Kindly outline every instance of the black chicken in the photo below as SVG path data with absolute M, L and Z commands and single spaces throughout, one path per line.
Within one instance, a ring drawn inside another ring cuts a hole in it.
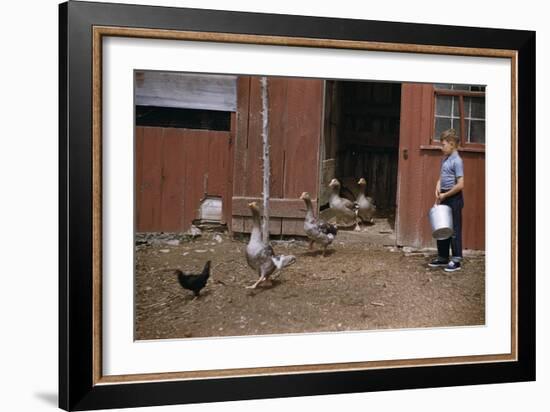
M 195 298 L 199 297 L 201 289 L 202 289 L 206 286 L 208 279 L 210 275 L 210 269 L 211 261 L 207 261 L 203 269 L 202 273 L 198 274 L 191 274 L 185 273 L 180 270 L 175 271 L 178 277 L 179 282 L 182 287 L 189 290 L 193 291 Z

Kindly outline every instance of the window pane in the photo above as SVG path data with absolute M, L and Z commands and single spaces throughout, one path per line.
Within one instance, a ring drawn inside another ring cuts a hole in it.
M 445 116 L 450 116 L 451 112 L 452 97 L 448 96 L 436 95 L 436 115 Z
M 434 84 L 434 87 L 437 89 L 451 89 L 452 84 Z
M 466 97 L 465 100 L 465 111 L 466 117 L 470 117 L 474 118 L 483 119 L 485 118 L 485 97 Z M 466 110 L 466 103 L 471 106 L 471 113 L 469 110 L 469 106 Z
M 485 86 L 471 86 L 471 91 L 485 92 Z
M 461 128 L 460 119 L 458 118 L 453 118 L 451 124 L 451 128 L 455 129 L 457 135 L 460 141 L 461 135 Z
M 440 95 L 436 95 L 436 115 L 443 116 L 447 116 L 451 117 L 451 107 L 452 109 L 452 117 L 459 117 L 459 97 Z
M 475 120 L 471 120 L 470 125 L 470 142 L 473 143 L 480 143 L 485 144 L 485 121 Z
M 440 136 L 442 132 L 450 128 L 451 128 L 451 120 L 450 118 L 446 118 L 436 117 L 435 122 L 435 131 L 434 140 L 439 141 Z
M 472 123 L 472 121 L 468 119 L 464 123 L 466 127 L 466 143 L 472 143 L 470 140 L 470 135 L 472 128 L 470 123 Z
M 453 85 L 453 89 L 456 90 L 461 90 L 468 91 L 470 90 L 470 86 L 468 85 Z

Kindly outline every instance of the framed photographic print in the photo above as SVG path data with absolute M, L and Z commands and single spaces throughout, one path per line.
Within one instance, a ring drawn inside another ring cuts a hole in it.
M 60 4 L 60 408 L 80 410 L 535 380 L 534 172 L 535 126 L 535 32 L 523 31 L 83 2 Z

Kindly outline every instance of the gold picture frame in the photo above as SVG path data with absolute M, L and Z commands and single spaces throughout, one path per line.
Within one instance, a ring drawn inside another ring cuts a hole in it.
M 317 394 L 475 383 L 504 382 L 534 379 L 534 324 L 528 320 L 534 309 L 534 303 L 525 300 L 525 291 L 534 290 L 534 276 L 522 277 L 518 274 L 528 257 L 522 246 L 526 241 L 519 231 L 519 223 L 530 219 L 520 213 L 521 205 L 534 197 L 534 190 L 530 188 L 519 197 L 518 190 L 522 170 L 532 174 L 526 163 L 533 152 L 524 133 L 534 129 L 534 115 L 521 110 L 521 95 L 527 108 L 534 98 L 534 60 L 533 33 L 500 30 L 498 35 L 491 37 L 481 29 L 446 26 L 423 26 L 430 33 L 425 44 L 419 44 L 417 37 L 391 34 L 401 23 L 353 21 L 364 29 L 358 34 L 350 28 L 340 31 L 341 20 L 290 16 L 262 15 L 262 19 L 280 21 L 301 19 L 303 35 L 276 33 L 261 30 L 257 15 L 238 13 L 240 20 L 233 24 L 234 13 L 204 10 L 153 8 L 135 6 L 71 2 L 60 6 L 60 39 L 66 50 L 60 57 L 61 96 L 67 96 L 60 103 L 61 116 L 65 120 L 60 135 L 60 159 L 68 159 L 66 167 L 61 170 L 61 215 L 65 218 L 60 224 L 60 250 L 67 264 L 60 265 L 60 340 L 62 356 L 60 360 L 60 406 L 66 410 L 134 406 Z M 511 318 L 510 354 L 503 354 L 355 362 L 137 374 L 103 375 L 102 300 L 102 179 L 106 179 L 102 171 L 102 46 L 104 37 L 116 37 L 319 48 L 502 58 L 511 60 L 511 139 L 512 201 Z M 74 208 L 84 211 L 80 218 L 91 224 L 77 237 Z M 448 371 L 448 377 L 437 381 L 428 377 L 431 368 Z M 91 63 L 74 80 L 68 75 L 82 61 Z M 77 275 L 71 265 L 91 261 L 84 274 Z M 265 391 L 258 391 L 258 383 L 267 380 L 280 384 Z M 71 179 L 90 182 L 77 189 Z M 346 383 L 328 387 L 328 381 L 336 379 Z M 396 370 L 401 371 L 392 384 L 387 382 Z M 131 391 L 132 397 L 119 397 L 121 391 Z M 332 27 L 333 37 L 320 35 Z M 116 11 L 124 11 L 125 19 L 118 18 Z M 373 383 L 371 377 L 381 377 L 381 382 Z M 208 395 L 216 387 L 217 396 Z M 171 13 L 177 15 L 181 20 L 170 18 Z M 81 124 L 75 130 L 77 115 Z M 455 44 L 448 38 L 460 38 Z M 519 148 L 525 143 L 528 151 Z M 76 86 L 77 79 L 85 84 Z

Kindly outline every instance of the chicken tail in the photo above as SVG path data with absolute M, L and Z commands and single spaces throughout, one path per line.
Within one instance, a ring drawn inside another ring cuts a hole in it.
M 206 276 L 206 278 L 208 278 L 210 274 L 210 272 L 211 260 L 207 261 L 203 269 L 202 274 Z

